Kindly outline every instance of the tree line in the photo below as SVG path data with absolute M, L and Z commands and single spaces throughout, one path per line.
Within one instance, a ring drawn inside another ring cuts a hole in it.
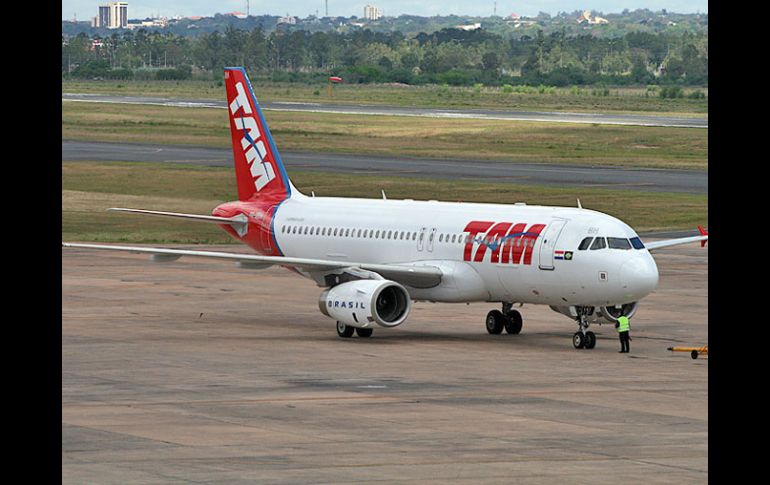
M 590 34 L 568 35 L 563 31 L 511 39 L 480 29 L 468 31 L 452 28 L 408 37 L 399 32 L 376 32 L 366 29 L 346 33 L 275 30 L 267 35 L 260 27 L 250 31 L 229 27 L 223 30 L 192 37 L 141 29 L 94 39 L 83 33 L 62 41 L 62 73 L 64 77 L 125 79 L 132 78 L 187 79 L 198 76 L 210 79 L 221 78 L 223 66 L 244 66 L 251 75 L 276 81 L 317 82 L 335 74 L 352 83 L 393 82 L 412 84 L 432 83 L 458 85 L 542 84 L 556 86 L 606 84 L 621 85 L 646 85 L 650 84 L 699 86 L 708 85 L 708 33 L 666 33 L 630 32 L 615 38 L 599 38 Z

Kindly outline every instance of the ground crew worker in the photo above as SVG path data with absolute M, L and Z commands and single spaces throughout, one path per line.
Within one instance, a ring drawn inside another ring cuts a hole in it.
M 618 330 L 619 334 L 619 338 L 621 346 L 619 353 L 629 353 L 630 349 L 629 339 L 630 323 L 628 317 L 622 316 L 618 318 L 615 326 Z

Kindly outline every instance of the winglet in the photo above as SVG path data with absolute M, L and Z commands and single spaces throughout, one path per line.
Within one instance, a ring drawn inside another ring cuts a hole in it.
M 699 225 L 697 226 L 699 231 L 702 236 L 708 236 L 708 231 L 701 226 Z M 701 241 L 701 247 L 703 247 L 706 245 L 707 241 L 707 239 Z

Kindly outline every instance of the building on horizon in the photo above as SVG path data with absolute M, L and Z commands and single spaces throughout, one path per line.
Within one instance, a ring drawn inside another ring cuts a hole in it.
M 596 16 L 592 17 L 590 11 L 585 10 L 577 20 L 578 23 L 583 24 L 585 23 L 593 25 L 598 24 L 606 24 L 610 22 L 606 19 L 601 17 Z
M 364 8 L 364 18 L 368 20 L 377 20 L 383 16 L 382 10 L 375 6 L 368 4 Z
M 111 2 L 109 3 L 98 6 L 98 15 L 93 19 L 92 24 L 95 27 L 105 27 L 110 29 L 127 28 L 128 21 L 127 8 L 129 3 L 123 2 Z
M 296 25 L 297 23 L 297 18 L 294 16 L 290 16 L 287 12 L 287 16 L 282 17 L 281 16 L 277 22 L 279 24 L 283 24 Z

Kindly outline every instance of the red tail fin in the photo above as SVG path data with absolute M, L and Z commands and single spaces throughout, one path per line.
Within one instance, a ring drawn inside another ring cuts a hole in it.
M 260 109 L 244 68 L 224 68 L 224 78 L 226 87 L 228 108 L 232 138 L 232 143 L 239 200 L 244 201 L 259 197 L 279 202 L 291 196 L 291 185 L 269 130 Z
M 708 231 L 703 228 L 703 227 L 699 225 L 697 226 L 699 231 L 702 236 L 708 236 Z M 701 247 L 703 247 L 706 245 L 707 241 L 708 240 L 704 240 L 702 241 L 701 242 Z

